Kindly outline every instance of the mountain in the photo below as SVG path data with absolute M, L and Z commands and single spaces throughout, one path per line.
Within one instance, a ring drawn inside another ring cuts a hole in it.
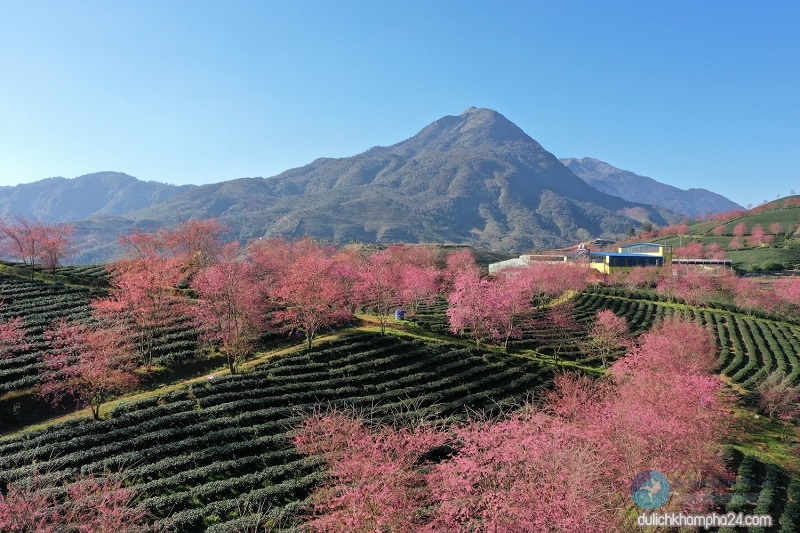
M 471 108 L 458 116 L 447 116 L 427 126 L 413 137 L 389 147 L 376 147 L 353 157 L 336 159 L 324 158 L 270 178 L 247 178 L 193 188 L 160 203 L 127 216 L 137 222 L 173 223 L 188 216 L 221 218 L 241 240 L 274 235 L 291 237 L 307 234 L 341 243 L 355 239 L 374 242 L 423 241 L 470 244 L 505 250 L 564 245 L 593 236 L 617 236 L 646 218 L 656 223 L 665 223 L 669 213 L 598 192 L 566 169 L 559 160 L 502 115 L 492 110 Z
M 98 172 L 71 179 L 60 177 L 49 178 L 32 183 L 0 187 L 0 216 L 9 215 L 19 215 L 48 222 L 60 222 L 84 219 L 97 215 L 124 215 L 132 211 L 141 209 L 169 198 L 191 187 L 170 185 L 151 181 L 145 182 L 123 173 L 113 172 Z
M 566 245 L 593 237 L 618 237 L 645 219 L 662 225 L 678 218 L 666 210 L 631 202 L 595 190 L 568 170 L 558 159 L 505 117 L 493 110 L 470 108 L 458 116 L 448 116 L 433 122 L 413 137 L 389 147 L 374 147 L 359 155 L 343 158 L 324 158 L 269 178 L 246 178 L 189 188 L 166 200 L 124 216 L 132 224 L 148 226 L 174 224 L 191 217 L 215 217 L 231 228 L 240 241 L 267 236 L 297 237 L 307 235 L 340 243 L 355 240 L 374 242 L 430 242 L 466 244 L 506 251 Z
M 734 202 L 716 193 L 698 187 L 684 190 L 659 182 L 649 177 L 641 176 L 629 171 L 619 169 L 599 160 L 587 157 L 578 159 L 566 158 L 559 160 L 576 175 L 598 190 L 630 201 L 661 206 L 671 211 L 692 217 L 709 213 L 721 213 L 743 208 Z

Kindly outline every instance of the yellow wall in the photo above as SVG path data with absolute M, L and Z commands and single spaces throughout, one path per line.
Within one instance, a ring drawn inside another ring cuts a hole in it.
M 595 268 L 593 269 L 600 271 L 598 272 L 609 274 L 611 271 L 610 267 L 607 262 L 607 257 L 605 262 L 591 262 L 590 264 L 591 268 Z

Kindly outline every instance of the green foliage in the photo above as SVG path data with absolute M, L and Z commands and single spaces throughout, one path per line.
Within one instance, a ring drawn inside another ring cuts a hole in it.
M 787 502 L 779 521 L 781 527 L 779 533 L 797 533 L 800 529 L 800 478 L 793 478 L 787 489 Z

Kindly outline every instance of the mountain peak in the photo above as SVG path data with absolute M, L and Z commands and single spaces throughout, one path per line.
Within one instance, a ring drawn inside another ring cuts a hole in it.
M 462 148 L 473 148 L 490 144 L 503 144 L 522 141 L 527 143 L 535 141 L 516 125 L 498 112 L 487 108 L 470 107 L 458 116 L 446 116 L 432 123 L 423 129 L 409 141 L 417 148 L 421 146 L 443 150 L 448 150 Z

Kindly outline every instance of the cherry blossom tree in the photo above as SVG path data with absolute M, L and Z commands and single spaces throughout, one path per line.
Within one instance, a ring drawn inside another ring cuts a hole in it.
M 675 274 L 671 274 L 660 276 L 656 284 L 656 289 L 658 293 L 664 295 L 670 303 L 674 300 L 677 294 L 676 293 L 680 291 L 680 277 Z
M 458 250 L 447 255 L 445 268 L 442 274 L 442 283 L 441 290 L 445 293 L 451 293 L 454 288 L 456 278 L 461 272 L 470 271 L 480 275 L 480 270 L 475 261 L 475 257 L 470 250 Z
M 71 256 L 72 252 L 71 248 L 74 238 L 74 226 L 62 224 L 55 224 L 46 226 L 40 249 L 40 259 L 44 268 L 49 269 L 52 273 L 65 260 Z
M 577 420 L 598 444 L 611 469 L 608 474 L 620 491 L 629 486 L 635 473 L 652 468 L 664 473 L 671 481 L 680 482 L 683 504 L 689 507 L 704 504 L 702 497 L 686 499 L 689 494 L 708 490 L 701 480 L 724 475 L 721 443 L 729 432 L 731 398 L 726 394 L 724 385 L 714 373 L 717 363 L 714 344 L 708 331 L 691 320 L 666 319 L 640 337 L 639 345 L 630 354 L 614 363 L 610 370 L 611 383 L 604 397 L 600 412 L 589 409 L 576 414 Z
M 137 228 L 119 238 L 119 243 L 126 252 L 125 256 L 127 260 L 159 259 L 171 259 L 178 263 L 189 278 L 200 269 L 223 259 L 229 259 L 237 245 L 225 243 L 224 236 L 229 230 L 216 219 L 189 219 L 172 228 L 163 228 L 151 231 Z
M 439 292 L 439 281 L 441 274 L 435 265 L 435 253 L 432 247 L 421 245 L 398 245 L 377 253 L 381 254 L 374 259 L 385 266 L 396 271 L 393 275 L 385 272 L 381 273 L 388 285 L 396 285 L 392 291 L 397 293 L 394 297 L 395 305 L 401 305 L 410 308 L 412 312 L 416 312 L 420 304 L 432 301 Z M 361 281 L 357 287 L 361 294 L 362 299 L 369 300 L 376 289 L 374 275 L 382 271 L 382 267 L 376 264 L 369 265 L 375 254 L 371 255 L 366 262 L 358 262 L 361 266 Z M 390 288 L 386 285 L 384 290 Z M 371 285 L 371 289 L 366 288 Z
M 331 481 L 321 486 L 311 497 L 313 509 L 307 524 L 314 532 L 337 532 L 348 531 L 370 533 L 377 531 L 391 531 L 401 533 L 415 533 L 423 530 L 425 515 L 420 510 L 429 505 L 430 499 L 423 472 L 418 468 L 426 452 L 443 444 L 448 437 L 430 426 L 420 425 L 410 428 L 395 429 L 387 426 L 370 428 L 348 413 L 334 412 L 315 412 L 306 418 L 296 433 L 294 443 L 300 453 L 322 457 L 331 467 Z
M 600 355 L 603 367 L 605 367 L 610 356 L 622 349 L 627 348 L 630 344 L 630 336 L 627 321 L 622 317 L 617 316 L 614 312 L 609 309 L 602 309 L 596 313 L 594 322 L 589 332 L 589 342 L 590 348 L 596 350 Z
M 162 258 L 167 255 L 166 243 L 162 232 L 149 232 L 136 228 L 118 239 L 119 243 L 126 252 L 125 256 L 129 259 L 145 259 Z
M 0 530 L 6 533 L 55 533 L 63 531 L 109 533 L 143 533 L 156 530 L 148 521 L 147 509 L 135 505 L 135 490 L 123 487 L 122 474 L 83 477 L 64 485 L 54 483 L 51 477 L 36 471 L 30 476 L 9 482 L 0 497 Z
M 779 300 L 779 305 L 781 312 L 788 316 L 794 313 L 800 314 L 800 278 L 796 277 L 787 277 L 774 282 L 772 286 L 773 292 Z
M 453 281 L 454 287 L 453 291 L 448 297 L 448 308 L 446 312 L 448 317 L 451 331 L 456 334 L 462 335 L 468 332 L 479 348 L 481 340 L 489 336 L 494 325 L 493 316 L 493 311 L 487 303 L 493 300 L 489 297 L 492 286 L 489 280 L 481 278 L 478 271 L 466 269 L 457 273 Z
M 730 242 L 728 246 L 728 247 L 733 249 L 737 251 L 741 248 L 742 248 L 742 242 L 741 237 L 737 236 L 735 236 Z
M 689 226 L 683 222 L 679 224 L 675 224 L 662 228 L 659 233 L 661 236 L 674 235 L 687 235 L 690 230 Z
M 415 265 L 421 267 L 433 267 L 436 262 L 436 249 L 428 245 L 407 245 L 401 247 L 405 262 L 410 265 Z
M 650 229 L 646 230 L 643 223 L 643 227 L 638 237 L 643 240 L 648 240 L 656 238 L 660 235 L 660 228 L 650 225 Z
M 712 233 L 716 236 L 720 237 L 725 234 L 726 229 L 724 225 L 720 225 L 715 227 L 712 231 Z
M 709 489 L 698 482 L 716 475 L 724 475 L 721 444 L 729 432 L 731 398 L 726 394 L 724 385 L 715 374 L 717 362 L 715 345 L 709 332 L 691 320 L 665 319 L 641 336 L 638 345 L 629 354 L 613 363 L 609 371 L 609 381 L 597 383 L 598 389 L 587 389 L 584 384 L 578 393 L 563 394 L 564 382 L 560 384 L 550 404 L 591 438 L 603 458 L 606 475 L 616 486 L 615 492 L 623 493 L 637 473 L 652 468 L 664 473 L 668 479 L 683 482 L 679 490 L 685 494 L 681 503 L 691 507 L 702 503 L 701 499 L 686 499 L 688 494 Z M 575 405 L 571 412 L 565 411 L 567 405 Z M 560 398 L 573 399 L 563 404 Z
M 344 300 L 343 304 L 350 314 L 354 315 L 359 303 L 355 288 L 358 283 L 362 260 L 360 247 L 350 245 L 342 248 L 332 257 L 334 262 L 332 275 L 338 280 L 342 287 L 344 294 Z
M 628 288 L 633 289 L 638 287 L 647 288 L 654 287 L 656 284 L 659 277 L 659 271 L 660 270 L 648 267 L 634 267 L 628 272 L 625 283 Z
M 107 321 L 116 323 L 119 330 L 127 330 L 128 334 L 136 339 L 139 354 L 148 370 L 152 367 L 154 351 L 159 334 L 164 325 L 171 322 L 175 317 L 188 316 L 189 310 L 188 300 L 177 288 L 177 284 L 184 277 L 180 261 L 176 258 L 165 258 L 154 256 L 146 256 L 141 258 L 121 260 L 114 263 L 108 268 L 112 275 L 109 296 L 96 300 L 93 304 L 96 313 Z
M 691 319 L 669 317 L 660 321 L 640 337 L 636 347 L 624 358 L 615 363 L 617 373 L 671 373 L 679 375 L 714 375 L 718 362 L 715 356 L 716 347 L 709 329 L 699 325 Z
M 783 371 L 777 370 L 770 373 L 762 380 L 758 383 L 757 388 L 759 395 L 759 405 L 764 412 L 771 418 L 775 416 L 782 419 L 789 419 L 797 417 L 800 413 L 800 385 L 793 385 L 792 379 Z
M 404 288 L 402 272 L 407 263 L 405 255 L 410 247 L 405 245 L 397 245 L 372 253 L 366 260 L 362 262 L 358 281 L 355 287 L 355 291 L 362 305 L 371 309 L 378 318 L 382 334 L 385 334 L 385 329 L 393 310 L 403 303 L 402 293 Z
M 699 241 L 693 240 L 688 243 L 684 246 L 674 250 L 674 256 L 684 258 L 703 258 L 703 245 Z
M 246 251 L 246 257 L 253 266 L 253 274 L 267 293 L 274 287 L 290 266 L 293 260 L 293 244 L 283 238 L 269 238 L 256 240 L 250 243 Z M 235 259 L 230 256 L 230 260 Z
M 254 349 L 265 324 L 264 312 L 261 301 L 262 297 L 254 264 L 242 261 L 223 261 L 200 270 L 192 280 L 192 287 L 197 291 L 198 297 L 197 303 L 191 309 L 194 320 L 204 339 L 218 344 L 225 353 L 229 369 L 232 374 L 236 373 L 237 367 Z
M 553 331 L 556 333 L 551 340 L 556 363 L 566 349 L 576 345 L 575 337 L 583 330 L 583 326 L 574 318 L 574 304 L 571 300 L 548 308 L 543 322 Z
M 569 291 L 576 291 L 585 288 L 589 283 L 590 278 L 593 274 L 585 267 L 569 264 L 561 264 L 535 263 L 525 268 L 519 269 L 519 275 L 529 283 L 528 291 L 535 306 L 539 307 Z
M 13 222 L 4 221 L 0 226 L 0 234 L 6 242 L 7 252 L 13 257 L 29 267 L 31 280 L 34 276 L 37 260 L 41 257 L 43 245 L 48 231 L 46 225 L 38 221 L 30 220 L 22 216 L 14 217 Z
M 292 331 L 302 330 L 305 334 L 307 349 L 312 349 L 314 336 L 320 328 L 351 318 L 351 314 L 345 305 L 346 300 L 345 289 L 341 278 L 337 277 L 336 263 L 333 258 L 335 250 L 331 247 L 323 246 L 306 238 L 294 245 L 293 260 L 290 267 L 278 279 L 277 285 L 273 288 L 272 293 L 280 308 L 276 313 L 276 318 Z
M 0 322 L 0 360 L 14 356 L 29 349 L 29 345 L 25 337 L 26 333 L 23 322 L 21 317 L 16 317 Z M 0 302 L 0 307 L 2 307 L 2 302 Z
M 230 230 L 215 219 L 190 219 L 163 233 L 164 246 L 169 250 L 170 254 L 177 258 L 185 265 L 189 272 L 193 273 L 222 259 L 225 255 L 225 244 L 224 237 Z
M 748 244 L 751 246 L 758 246 L 765 242 L 764 239 L 766 235 L 763 228 L 760 224 L 755 224 L 751 230 L 750 235 L 748 238 Z
M 724 260 L 726 255 L 724 250 L 719 243 L 711 243 L 708 247 L 706 253 L 707 257 L 716 260 Z
M 707 305 L 710 300 L 717 293 L 717 288 L 712 274 L 700 272 L 692 270 L 688 270 L 675 277 L 677 282 L 672 290 L 675 297 L 680 298 L 690 305 L 699 306 Z
M 400 296 L 401 300 L 406 307 L 410 309 L 412 313 L 416 313 L 421 305 L 432 302 L 439 293 L 439 282 L 441 275 L 440 271 L 433 266 L 429 266 L 425 267 L 412 264 L 404 267 L 401 274 L 402 278 L 402 284 L 400 292 Z
M 775 237 L 777 237 L 782 231 L 783 233 L 783 228 L 781 224 L 777 222 L 773 222 L 769 227 L 769 232 Z
M 742 277 L 738 277 L 731 281 L 736 306 L 744 311 L 752 317 L 759 310 L 770 312 L 774 310 L 778 302 L 778 296 L 772 291 L 764 290 L 758 282 L 752 278 Z
M 532 410 L 519 413 L 509 419 L 490 424 L 480 420 L 454 429 L 454 441 L 458 443 L 457 452 L 449 459 L 434 466 L 428 478 L 432 498 L 438 505 L 426 531 L 461 531 L 521 533 L 535 531 L 571 531 L 604 532 L 618 529 L 622 522 L 613 509 L 622 502 L 605 475 L 605 461 L 593 442 L 578 431 L 569 422 Z
M 530 282 L 516 269 L 508 269 L 503 271 L 488 285 L 483 304 L 489 321 L 489 333 L 495 341 L 501 344 L 507 351 L 510 338 L 522 338 L 524 326 L 532 324 L 533 307 L 531 303 Z
M 70 323 L 62 319 L 46 335 L 52 348 L 45 353 L 40 373 L 43 384 L 39 394 L 57 405 L 67 396 L 73 397 L 80 403 L 91 408 L 94 419 L 99 420 L 100 405 L 118 395 L 133 390 L 138 383 L 136 349 L 129 337 L 111 324 L 101 324 L 94 328 L 84 323 Z
M 534 306 L 540 306 L 570 290 L 580 290 L 589 283 L 590 273 L 586 268 L 568 265 L 535 264 L 527 267 L 505 269 L 492 279 L 481 279 L 480 273 L 471 260 L 462 256 L 454 266 L 449 266 L 444 278 L 450 278 L 453 289 L 448 298 L 449 307 L 447 312 L 452 332 L 459 334 L 469 333 L 479 347 L 482 339 L 490 336 L 507 348 L 509 340 L 521 336 L 524 325 L 532 322 Z M 568 306 L 552 311 L 551 320 L 559 322 L 552 327 L 578 330 L 577 323 L 561 314 Z M 562 339 L 558 339 L 559 347 Z M 567 344 L 573 342 L 568 339 Z
M 742 222 L 738 224 L 733 228 L 732 233 L 734 237 L 740 237 L 738 238 L 744 237 L 747 233 L 747 227 L 745 223 Z

